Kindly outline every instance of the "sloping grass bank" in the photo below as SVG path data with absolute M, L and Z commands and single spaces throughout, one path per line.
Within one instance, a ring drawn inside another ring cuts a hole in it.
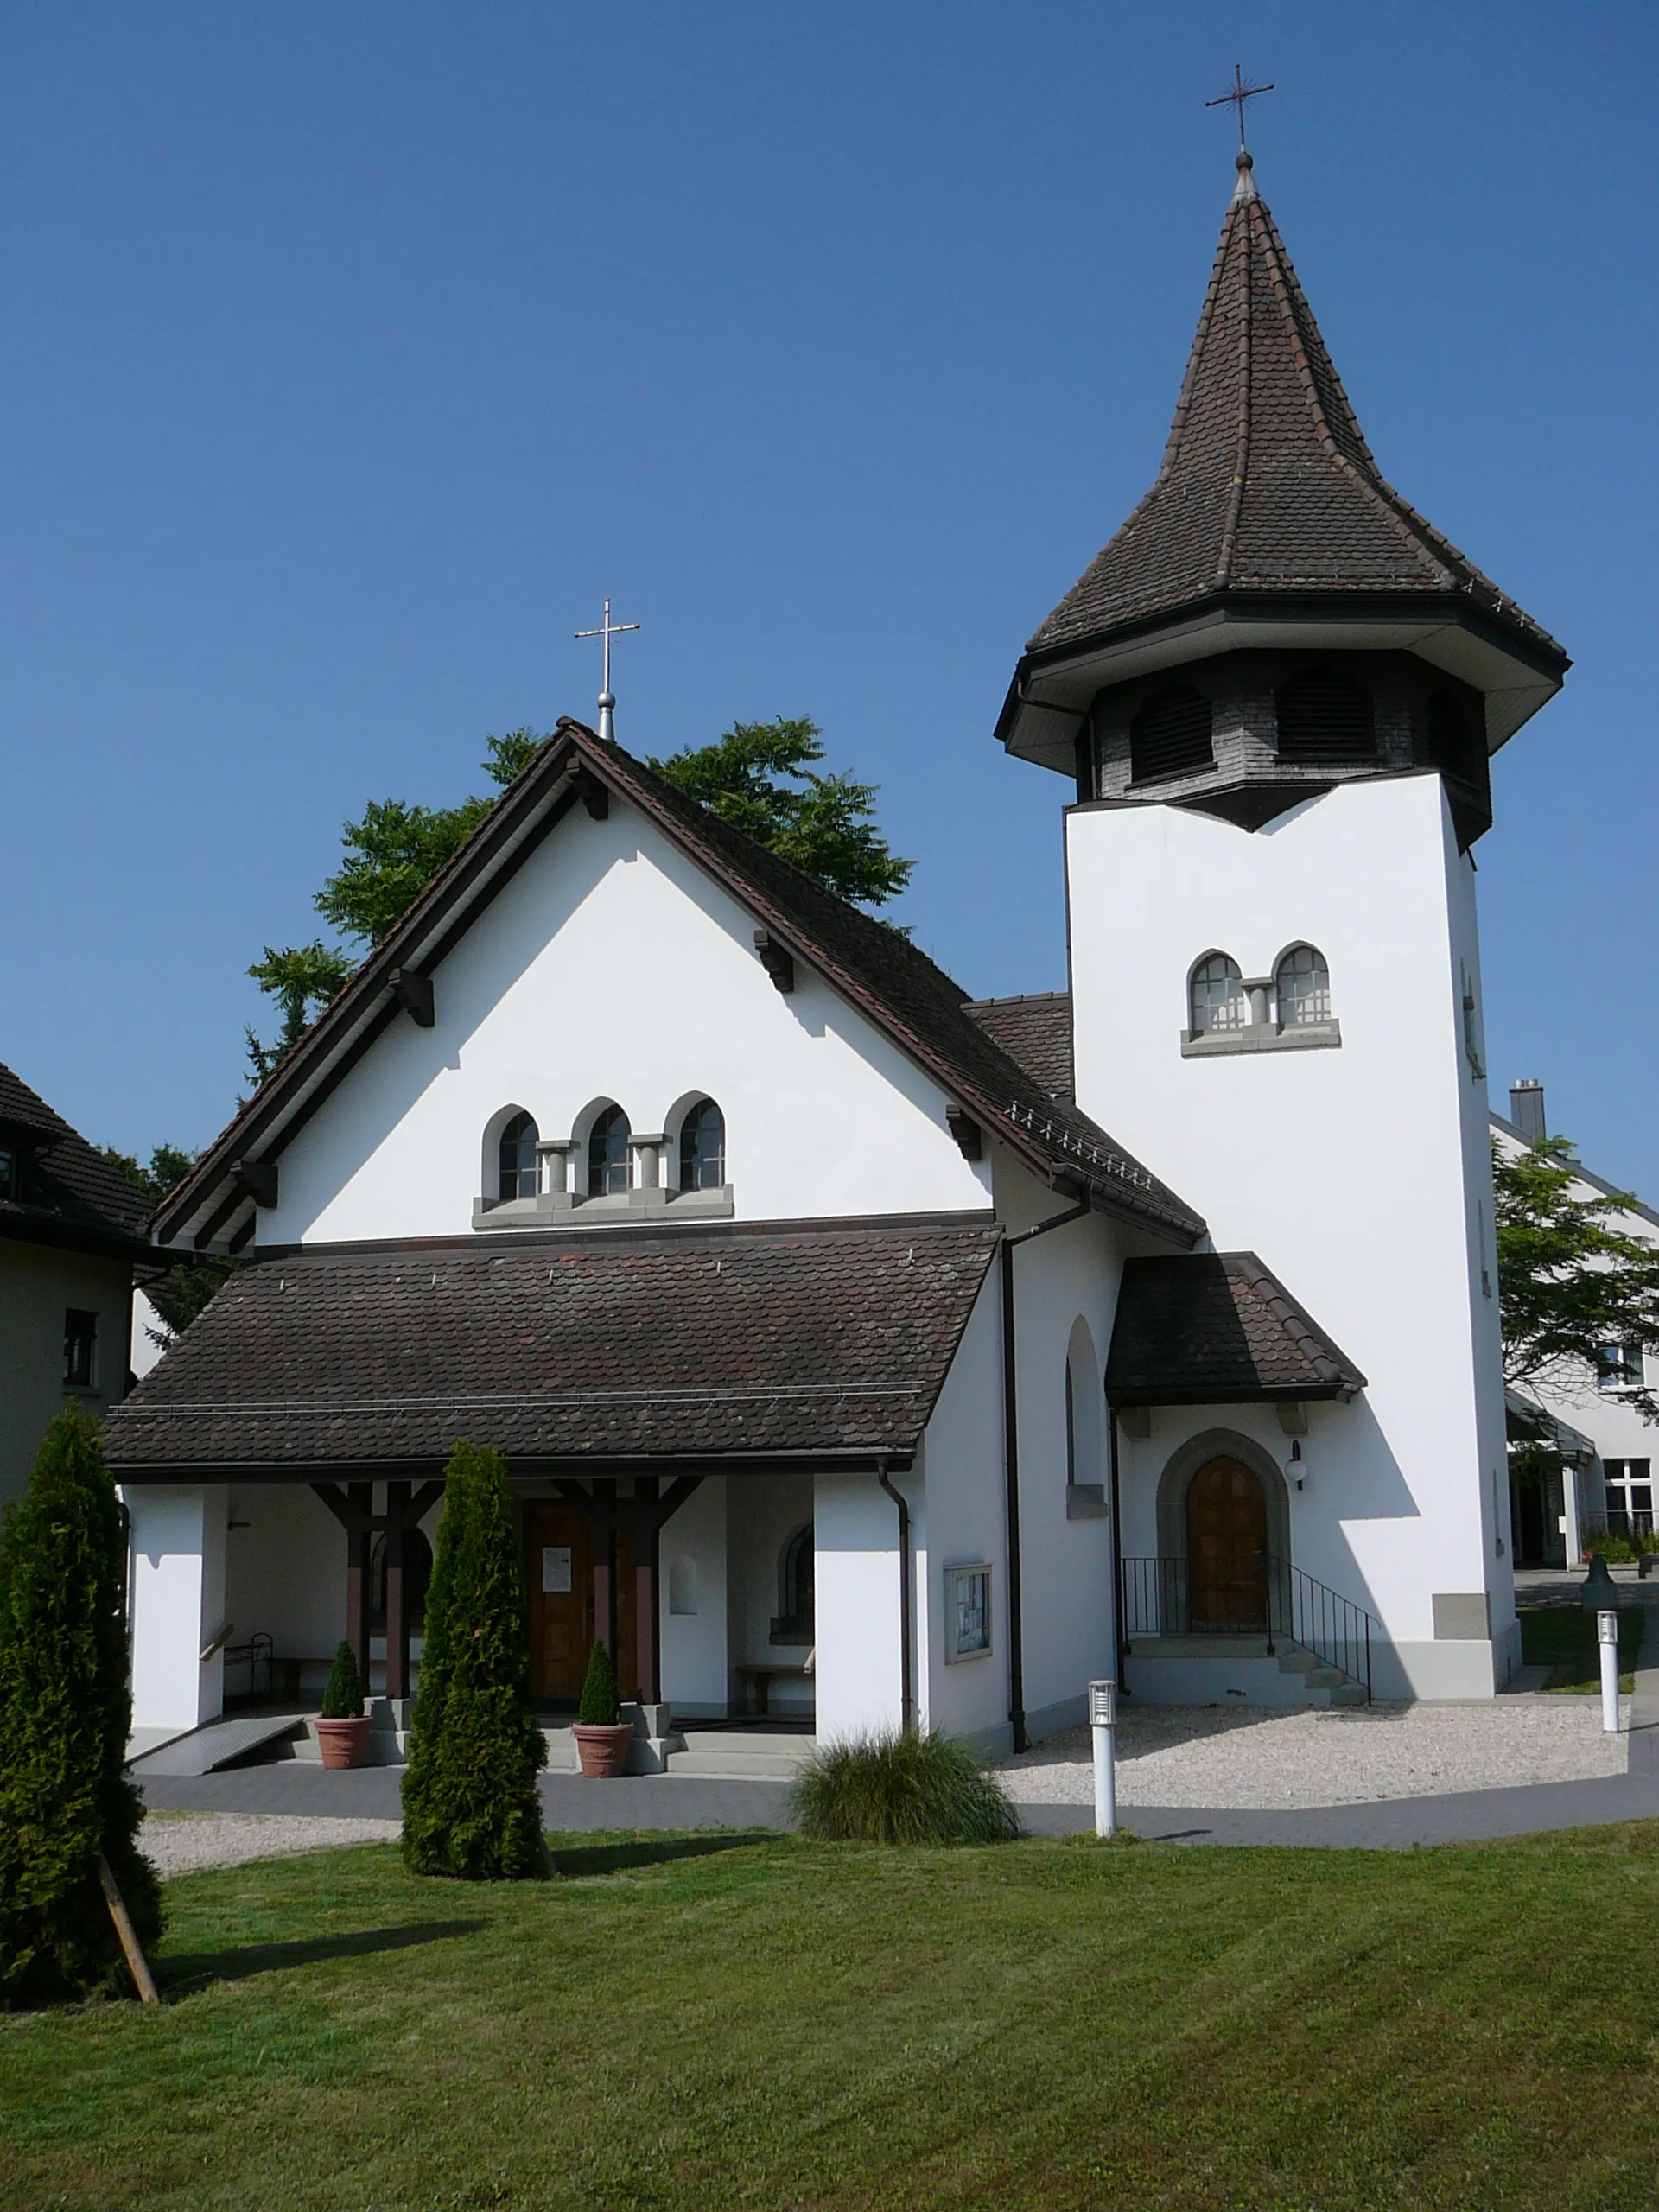
M 189 1877 L 174 1883 L 160 2012 L 124 2005 L 0 2020 L 0 2202 L 9 2207 L 444 2212 L 444 2208 L 1142 2207 L 1375 2212 L 1375 2208 L 1645 2208 L 1659 2170 L 1659 1986 L 1651 1946 L 1659 1823 L 1495 1847 L 1385 1854 L 1031 1842 L 956 1852 L 812 1845 L 793 1837 L 559 1840 L 557 1883 L 472 1886 L 412 1878 L 378 1846 Z

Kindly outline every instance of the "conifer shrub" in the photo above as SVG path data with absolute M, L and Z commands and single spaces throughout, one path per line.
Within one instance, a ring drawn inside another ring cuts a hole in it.
M 10 1510 L 0 1541 L 0 2004 L 26 2006 L 107 1992 L 131 1994 L 131 1980 L 99 1882 L 99 1857 L 107 1859 L 142 1945 L 151 1948 L 162 1930 L 161 1896 L 156 1872 L 137 1847 L 143 1801 L 124 1770 L 131 1719 L 125 1629 L 121 1606 L 126 1569 L 127 1531 L 94 1423 L 72 1406 L 48 1427 L 25 1497 Z
M 987 1764 L 965 1744 L 944 1733 L 893 1730 L 819 1745 L 799 1771 L 792 1794 L 792 1813 L 801 1833 L 817 1840 L 910 1845 L 981 1845 L 1014 1840 L 1020 1833 L 1017 1812 Z
M 617 1680 L 611 1656 L 601 1640 L 594 1641 L 579 1706 L 578 1723 L 584 1726 L 617 1726 L 620 1719 L 620 1705 Z
M 343 1638 L 338 1645 L 322 1696 L 319 1716 L 328 1720 L 361 1718 L 365 1693 L 353 1646 Z
M 549 1871 L 536 1776 L 547 1754 L 531 1695 L 528 1609 L 520 1548 L 499 1452 L 459 1441 L 446 1471 L 445 1503 L 425 1605 L 423 1659 L 411 1720 L 410 1754 L 403 1787 L 403 1853 L 412 1872 L 465 1879 L 524 1878 Z

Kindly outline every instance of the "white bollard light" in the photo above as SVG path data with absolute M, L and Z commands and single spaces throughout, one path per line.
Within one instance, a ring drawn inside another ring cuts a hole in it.
M 1092 1681 L 1089 1686 L 1089 1711 L 1093 1747 L 1096 1834 L 1101 1840 L 1111 1840 L 1116 1833 L 1115 1764 L 1115 1712 L 1116 1688 L 1115 1679 Z
M 1618 1625 L 1616 1610 L 1599 1610 L 1597 1616 L 1602 1707 L 1602 1732 L 1618 1732 Z

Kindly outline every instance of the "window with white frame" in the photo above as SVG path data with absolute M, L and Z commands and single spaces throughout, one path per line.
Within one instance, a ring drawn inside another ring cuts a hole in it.
M 946 1567 L 944 1570 L 944 1628 L 946 1663 L 988 1656 L 991 1650 L 991 1567 L 988 1562 Z
M 1192 969 L 1189 988 L 1191 1033 L 1194 1037 L 1244 1028 L 1248 1025 L 1249 1010 L 1239 964 L 1229 956 L 1218 952 L 1209 955 Z
M 1604 1461 L 1605 1510 L 1608 1530 L 1630 1536 L 1650 1535 L 1654 1529 L 1654 1499 L 1650 1459 L 1614 1459 Z
M 1274 977 L 1278 1020 L 1281 1027 L 1295 1027 L 1331 1020 L 1332 1000 L 1329 969 L 1324 957 L 1314 945 L 1304 944 L 1291 947 L 1280 957 Z
M 1605 1344 L 1597 1348 L 1597 1377 L 1599 1387 L 1605 1391 L 1640 1388 L 1643 1380 L 1643 1364 L 1642 1347 L 1630 1344 Z

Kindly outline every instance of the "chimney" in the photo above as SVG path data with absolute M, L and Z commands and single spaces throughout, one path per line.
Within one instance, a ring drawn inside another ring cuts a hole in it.
M 1510 1090 L 1510 1120 L 1524 1141 L 1529 1145 L 1535 1145 L 1542 1141 L 1547 1133 L 1544 1088 L 1536 1078 L 1523 1078 L 1512 1084 Z

